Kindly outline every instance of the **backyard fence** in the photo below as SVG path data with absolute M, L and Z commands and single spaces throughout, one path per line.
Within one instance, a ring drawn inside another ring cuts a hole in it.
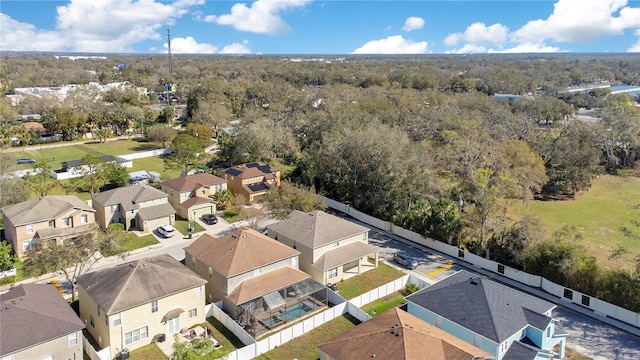
M 97 352 L 88 339 L 83 335 L 83 345 L 84 351 L 88 356 L 91 360 L 110 360 L 110 345 L 101 350 Z
M 383 230 L 388 231 L 400 237 L 466 262 L 489 271 L 500 274 L 505 277 L 529 286 L 541 289 L 561 299 L 587 308 L 598 314 L 609 317 L 640 328 L 640 314 L 609 303 L 591 296 L 554 283 L 540 276 L 527 273 L 476 255 L 446 243 L 427 238 L 417 233 L 400 227 L 390 222 L 378 219 L 354 209 L 349 206 L 323 196 L 319 196 L 329 207 L 349 215 L 362 222 Z

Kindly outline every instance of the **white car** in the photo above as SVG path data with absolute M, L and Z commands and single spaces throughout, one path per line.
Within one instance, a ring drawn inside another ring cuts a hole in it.
M 176 232 L 175 228 L 170 225 L 162 225 L 157 228 L 158 233 L 162 235 L 163 237 L 168 238 L 172 237 L 174 236 Z

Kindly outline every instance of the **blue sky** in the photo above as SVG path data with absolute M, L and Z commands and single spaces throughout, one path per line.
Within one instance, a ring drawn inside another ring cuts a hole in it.
M 507 0 L 497 1 L 463 0 L 438 1 L 432 0 L 399 1 L 285 0 L 225 1 L 197 0 L 84 0 L 57 1 L 3 0 L 0 9 L 0 51 L 38 51 L 116 53 L 165 53 L 167 48 L 166 31 L 171 28 L 173 53 L 304 54 L 415 54 L 523 52 L 640 52 L 640 0 Z

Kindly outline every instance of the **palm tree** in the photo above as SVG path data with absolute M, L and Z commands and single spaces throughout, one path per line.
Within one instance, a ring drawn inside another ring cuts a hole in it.
M 218 209 L 224 209 L 230 205 L 232 205 L 231 204 L 233 200 L 233 196 L 231 192 L 227 189 L 222 189 L 215 193 L 217 204 Z

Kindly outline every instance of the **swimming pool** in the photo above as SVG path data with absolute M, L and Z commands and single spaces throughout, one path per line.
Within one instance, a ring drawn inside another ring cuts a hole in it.
M 288 308 L 283 312 L 272 316 L 264 320 L 270 327 L 279 322 L 288 321 L 300 317 L 309 312 L 313 311 L 313 303 L 310 305 L 305 301 L 296 304 Z

